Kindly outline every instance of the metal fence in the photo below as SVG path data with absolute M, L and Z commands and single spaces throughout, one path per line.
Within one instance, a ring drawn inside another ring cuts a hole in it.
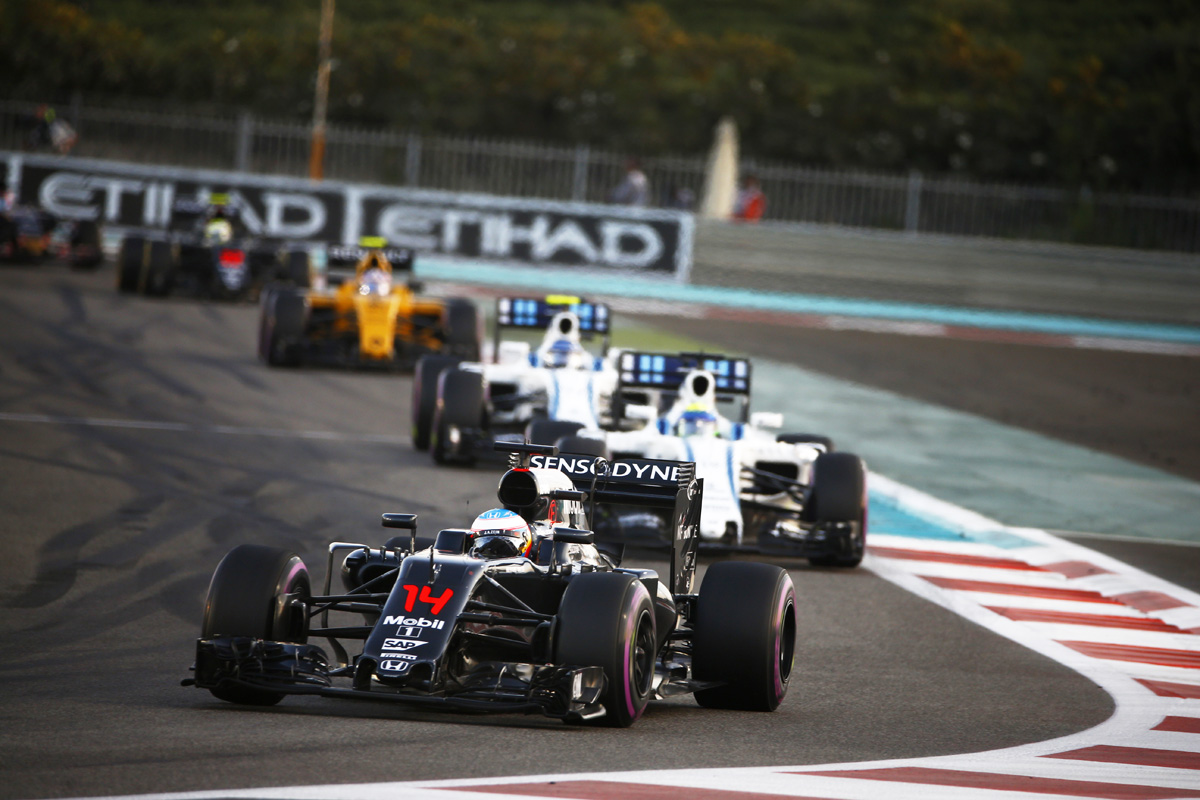
M 922 176 L 821 170 L 746 159 L 741 167 L 758 175 L 767 198 L 767 219 L 936 234 L 1040 240 L 1200 253 L 1200 200 L 1072 191 L 1020 185 L 991 184 Z M 433 136 L 379 128 L 328 125 L 325 172 L 327 178 L 488 194 L 602 202 L 623 177 L 625 155 L 579 147 L 476 137 Z M 60 108 L 80 135 L 72 155 L 130 161 L 301 176 L 307 175 L 310 131 L 307 124 L 264 120 L 248 115 L 198 115 L 83 106 L 79 102 Z M 702 155 L 643 158 L 654 204 L 669 205 L 680 190 L 698 199 L 702 192 L 706 160 Z M 34 103 L 0 100 L 0 149 L 28 149 Z

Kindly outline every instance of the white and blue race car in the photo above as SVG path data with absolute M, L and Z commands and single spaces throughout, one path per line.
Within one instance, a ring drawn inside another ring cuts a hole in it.
M 444 357 L 425 357 L 418 362 L 413 381 L 413 444 L 419 450 L 430 450 L 436 462 L 473 463 L 477 458 L 492 451 L 495 440 L 550 444 L 581 429 L 602 430 L 620 426 L 622 404 L 613 402 L 618 381 L 615 363 L 618 354 L 609 348 L 610 312 L 606 305 L 568 296 L 551 296 L 544 298 L 498 298 L 496 307 L 495 335 L 483 362 L 464 362 Z M 526 341 L 502 340 L 499 333 L 507 329 L 543 330 L 543 338 L 536 348 Z M 597 353 L 586 349 L 583 342 L 600 336 L 603 342 Z
M 829 437 L 805 433 L 781 433 L 783 414 L 768 412 L 749 413 L 751 365 L 747 359 L 700 353 L 666 354 L 623 352 L 617 355 L 618 379 L 616 394 L 631 401 L 641 392 L 641 406 L 626 405 L 623 414 L 650 423 L 631 431 L 584 430 L 557 442 L 563 452 L 576 450 L 618 458 L 627 457 L 692 461 L 705 484 L 700 533 L 702 547 L 761 551 L 803 557 L 820 566 L 854 567 L 862 561 L 867 530 L 866 469 L 862 459 L 849 453 L 835 452 Z M 655 523 L 642 514 L 611 519 L 616 534 L 628 539 L 654 532 Z M 735 406 L 735 419 L 721 413 L 720 406 Z

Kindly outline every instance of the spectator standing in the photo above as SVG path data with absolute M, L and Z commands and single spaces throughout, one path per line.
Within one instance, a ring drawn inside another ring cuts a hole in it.
M 610 194 L 610 203 L 643 207 L 647 205 L 649 194 L 649 187 L 647 178 L 636 159 L 631 159 L 627 162 L 625 178 L 619 183 Z
M 33 150 L 50 149 L 64 155 L 70 152 L 78 138 L 76 131 L 66 120 L 58 116 L 54 108 L 42 103 L 35 111 L 29 138 L 29 144 Z
M 759 179 L 753 175 L 748 175 L 743 180 L 742 187 L 738 194 L 734 204 L 733 219 L 748 222 L 758 222 L 762 218 L 765 211 L 766 198 L 760 187 Z
M 667 208 L 686 210 L 691 210 L 695 203 L 695 194 L 689 187 L 682 187 L 677 184 L 673 184 L 664 198 L 663 206 Z

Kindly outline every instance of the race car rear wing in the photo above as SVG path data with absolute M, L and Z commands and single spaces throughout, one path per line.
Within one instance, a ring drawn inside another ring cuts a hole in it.
M 578 317 L 581 339 L 590 339 L 596 335 L 603 336 L 603 348 L 606 352 L 609 346 L 610 322 L 610 308 L 605 304 L 588 301 L 576 296 L 564 295 L 548 295 L 541 298 L 511 297 L 497 297 L 493 341 L 493 353 L 499 353 L 501 330 L 506 329 L 546 330 L 554 316 L 563 311 L 571 311 Z
M 691 593 L 698 547 L 703 481 L 696 477 L 694 462 L 625 458 L 610 461 L 595 455 L 559 454 L 557 447 L 497 441 L 495 450 L 515 454 L 515 466 L 538 469 L 556 469 L 567 475 L 577 489 L 587 494 L 593 503 L 639 506 L 671 511 L 672 540 L 670 574 L 671 593 L 678 595 Z
M 496 302 L 496 328 L 520 328 L 542 330 L 546 329 L 555 315 L 563 311 L 572 311 L 579 319 L 581 333 L 585 335 L 609 334 L 610 310 L 606 304 L 591 302 L 576 296 L 560 295 L 549 295 L 542 298 L 500 297 Z
M 751 386 L 751 364 L 749 359 L 732 357 L 716 354 L 686 352 L 674 354 L 629 351 L 621 353 L 618 363 L 618 389 L 654 389 L 666 392 L 676 392 L 689 371 L 696 369 L 704 369 L 713 375 L 718 398 L 731 398 L 737 396 L 749 397 Z
M 331 244 L 326 249 L 327 266 L 334 269 L 343 269 L 348 268 L 352 271 L 363 257 L 373 250 L 378 250 L 389 263 L 394 273 L 411 272 L 413 268 L 414 256 L 412 249 L 386 246 L 372 247 L 360 245 L 353 245 Z

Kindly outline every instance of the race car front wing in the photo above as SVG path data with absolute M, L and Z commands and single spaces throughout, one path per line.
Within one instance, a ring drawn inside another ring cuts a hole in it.
M 194 677 L 182 680 L 182 685 L 211 690 L 239 686 L 283 694 L 314 695 L 336 698 L 394 702 L 420 706 L 499 713 L 537 713 L 574 722 L 598 719 L 606 714 L 599 700 L 606 686 L 603 668 L 556 665 L 526 665 L 531 676 L 526 680 L 502 680 L 505 669 L 491 686 L 475 686 L 455 694 L 406 690 L 371 681 L 376 665 L 371 658 L 360 659 L 356 665 L 331 670 L 325 652 L 316 645 L 274 642 L 244 637 L 218 637 L 198 640 Z M 353 678 L 353 688 L 333 686 L 335 677 Z

